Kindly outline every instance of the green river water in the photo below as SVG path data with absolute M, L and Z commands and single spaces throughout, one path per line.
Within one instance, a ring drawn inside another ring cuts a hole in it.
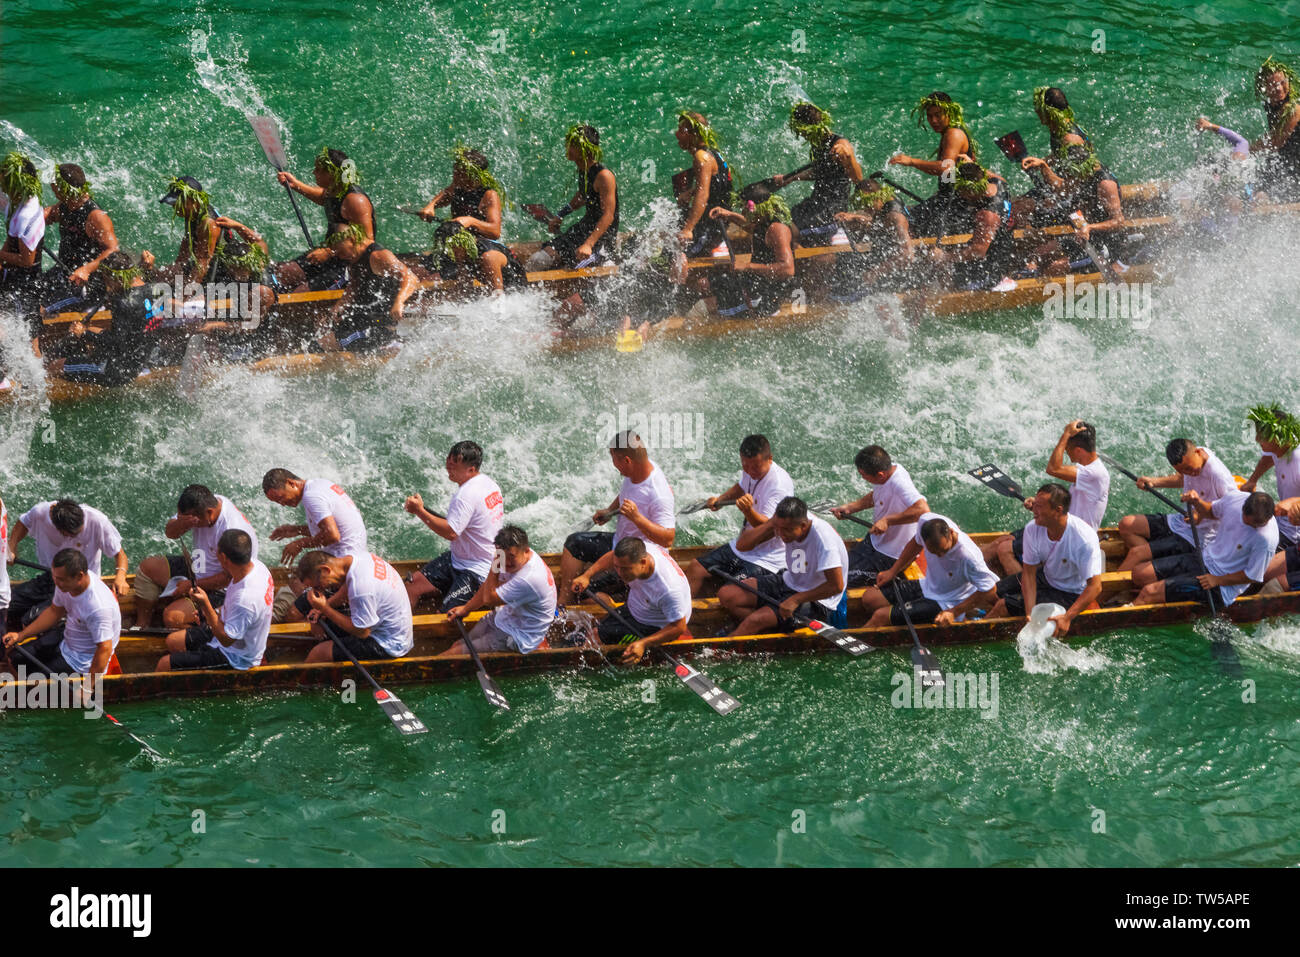
M 319 693 L 124 705 L 116 714 L 167 755 L 153 763 L 114 730 L 66 713 L 0 713 L 0 744 L 8 770 L 0 797 L 0 863 L 11 865 L 655 864 L 826 865 L 1294 865 L 1300 862 L 1300 622 L 1288 618 L 1241 631 L 1241 679 L 1216 668 L 1204 628 L 1176 627 L 1099 635 L 1048 661 L 1025 661 L 1012 643 L 939 650 L 947 671 L 998 677 L 997 711 L 894 709 L 891 678 L 911 667 L 902 651 L 762 660 L 706 659 L 703 667 L 744 705 L 719 719 L 662 669 L 612 676 L 593 671 L 501 680 L 514 710 L 492 715 L 472 681 L 400 689 L 432 733 L 401 741 L 373 706 Z M 650 226 L 684 157 L 671 136 L 677 109 L 698 108 L 714 119 L 727 157 L 747 181 L 801 165 L 806 152 L 784 127 L 789 104 L 806 96 L 830 110 L 870 170 L 898 149 L 927 156 L 935 140 L 908 116 L 915 99 L 937 87 L 961 99 L 986 159 L 997 135 L 1017 127 L 1042 151 L 1030 95 L 1035 85 L 1061 84 L 1121 182 L 1173 176 L 1219 144 L 1196 139 L 1189 123 L 1201 112 L 1254 138 L 1263 127 L 1249 84 L 1264 55 L 1300 56 L 1296 3 L 884 3 L 476 3 L 254 3 L 44 2 L 5 4 L 0 24 L 0 147 L 20 141 L 84 166 L 125 244 L 171 258 L 180 234 L 157 201 L 172 174 L 197 175 L 223 210 L 265 232 L 278 259 L 301 251 L 296 221 L 241 114 L 246 107 L 274 113 L 300 175 L 323 142 L 349 151 L 377 205 L 381 239 L 398 248 L 422 245 L 430 229 L 392 206 L 423 202 L 446 181 L 447 148 L 458 139 L 485 147 L 512 198 L 559 205 L 573 190 L 561 137 L 578 118 L 599 126 L 621 184 L 624 228 Z M 1039 310 L 927 321 L 891 335 L 867 307 L 810 331 L 558 357 L 541 348 L 545 304 L 534 295 L 443 310 L 381 374 L 284 378 L 230 370 L 187 401 L 164 389 L 52 408 L 37 399 L 0 405 L 0 492 L 13 519 L 33 502 L 71 493 L 116 520 L 133 561 L 158 549 L 179 488 L 198 480 L 233 498 L 264 535 L 290 515 L 260 496 L 260 476 L 272 464 L 341 481 L 366 515 L 373 548 L 392 559 L 431 555 L 441 547 L 400 506 L 412 490 L 437 503 L 451 494 L 441 463 L 452 441 L 476 438 L 513 518 L 548 552 L 582 513 L 610 501 L 617 483 L 601 448 L 620 411 L 682 416 L 692 431 L 654 454 L 682 501 L 723 490 L 735 476 L 739 438 L 761 430 L 804 494 L 846 500 L 862 493 L 851 462 L 858 447 L 877 441 L 908 467 L 932 506 L 973 531 L 1009 527 L 1026 516 L 964 476 L 986 460 L 1035 483 L 1064 421 L 1086 416 L 1112 454 L 1154 472 L 1167 438 L 1184 433 L 1212 447 L 1237 474 L 1249 474 L 1258 454 L 1241 422 L 1246 406 L 1276 399 L 1295 407 L 1294 224 L 1277 221 L 1225 246 L 1188 250 L 1145 323 L 1044 318 Z M 733 532 L 731 515 L 684 519 L 677 544 L 717 543 Z M 1153 504 L 1116 475 L 1107 522 Z M 30 369 L 8 316 L 1 344 L 10 370 Z M 507 239 L 535 235 L 522 213 L 510 212 Z M 929 193 L 919 174 L 898 172 L 905 184 Z

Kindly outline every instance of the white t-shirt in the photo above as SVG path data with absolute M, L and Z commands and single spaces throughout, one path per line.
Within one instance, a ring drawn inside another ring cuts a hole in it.
M 985 592 L 995 587 L 999 579 L 988 567 L 978 546 L 951 519 L 928 511 L 918 520 L 915 540 L 924 550 L 926 561 L 926 571 L 921 583 L 923 596 L 937 603 L 942 610 L 950 609 L 977 592 Z M 931 519 L 942 519 L 957 533 L 957 544 L 941 557 L 926 546 L 921 534 L 921 528 Z
M 1270 453 L 1263 453 L 1265 457 L 1272 459 L 1274 463 L 1273 469 L 1277 485 L 1278 500 L 1300 496 L 1300 448 L 1296 448 L 1284 456 L 1279 457 Z M 1300 535 L 1300 530 L 1285 517 L 1276 518 L 1280 537 L 1288 542 L 1294 542 Z
M 8 518 L 3 501 L 0 499 L 0 611 L 8 607 L 11 595 L 8 573 Z
M 241 511 L 228 499 L 221 495 L 215 495 L 222 508 L 211 528 L 197 527 L 193 529 L 193 548 L 191 559 L 196 577 L 200 579 L 221 573 L 217 547 L 221 536 L 225 531 L 233 529 L 243 531 L 249 535 L 252 541 L 252 560 L 258 560 L 258 540 L 255 531 Z M 180 517 L 174 514 L 173 519 Z
M 842 581 L 846 583 L 849 563 L 847 549 L 842 538 L 826 521 L 814 515 L 808 515 L 811 527 L 802 541 L 783 543 L 786 567 L 782 575 L 783 582 L 796 592 L 810 591 L 825 584 L 827 569 L 841 568 Z M 844 594 L 843 588 L 839 593 L 817 602 L 831 612 L 836 611 Z
M 113 649 L 117 648 L 121 632 L 121 614 L 116 595 L 98 576 L 90 576 L 90 586 L 77 597 L 56 588 L 52 604 L 66 610 L 64 637 L 60 645 L 60 651 L 67 663 L 80 674 L 89 674 L 98 644 L 110 640 Z
M 1066 527 L 1059 541 L 1054 542 L 1049 538 L 1047 529 L 1032 522 L 1026 526 L 1023 542 L 1023 564 L 1040 566 L 1049 585 L 1059 590 L 1072 594 L 1081 594 L 1087 586 L 1088 579 L 1104 572 L 1104 559 L 1096 530 L 1074 514 L 1068 514 Z
M 458 536 L 450 545 L 453 568 L 474 572 L 482 581 L 488 576 L 495 553 L 494 539 L 504 523 L 504 509 L 502 493 L 496 483 L 485 475 L 479 474 L 460 485 L 448 504 L 447 521 Z
M 8 221 L 7 234 L 18 239 L 29 250 L 36 250 L 45 234 L 45 226 L 44 211 L 39 198 L 34 196 L 27 199 Z M 9 217 L 9 200 L 6 195 L 0 194 L 0 216 Z
M 361 514 L 346 492 L 339 486 L 324 479 L 310 479 L 305 481 L 301 502 L 305 513 L 309 535 L 314 536 L 318 533 L 320 525 L 325 518 L 333 517 L 338 529 L 341 540 L 323 548 L 331 556 L 339 557 L 354 553 L 365 553 L 368 549 L 368 536 Z
M 1218 501 L 1228 492 L 1238 489 L 1233 475 L 1214 453 L 1207 449 L 1203 449 L 1207 454 L 1207 461 L 1198 476 L 1182 476 L 1182 490 L 1197 492 L 1204 501 L 1211 503 Z M 1183 513 L 1169 515 L 1168 522 L 1171 531 L 1189 543 L 1193 543 L 1192 532 Z M 1217 532 L 1218 520 L 1204 520 L 1197 526 L 1202 544 L 1208 544 Z
M 657 465 L 651 461 L 651 473 L 642 483 L 635 483 L 628 477 L 624 477 L 619 494 L 619 502 L 632 501 L 642 516 L 663 528 L 675 528 L 675 498 L 667 480 Z M 622 538 L 630 536 L 640 538 L 645 538 L 635 524 L 620 513 L 618 517 L 613 539 L 615 546 Z
M 541 555 L 534 550 L 527 562 L 515 573 L 502 572 L 498 579 L 497 593 L 504 603 L 494 614 L 493 623 L 497 628 L 511 637 L 519 651 L 526 654 L 536 649 L 542 642 L 550 625 L 554 622 L 558 596 L 552 573 Z
M 219 610 L 219 616 L 227 636 L 235 642 L 227 647 L 215 638 L 209 644 L 221 651 L 236 670 L 246 670 L 260 664 L 265 652 L 272 619 L 272 609 L 275 588 L 270 571 L 262 562 L 254 560 L 252 570 L 242 579 L 227 586 L 224 602 Z
M 684 573 L 669 553 L 653 543 L 646 542 L 646 548 L 654 564 L 654 570 L 648 579 L 632 581 L 628 587 L 627 609 L 636 621 L 660 629 L 684 619 L 689 620 L 692 610 L 692 602 L 689 582 Z
M 386 561 L 370 553 L 359 553 L 351 556 L 353 560 L 345 580 L 351 619 L 355 627 L 370 629 L 370 635 L 390 656 L 397 657 L 409 654 L 413 647 L 413 622 L 410 601 L 399 573 Z
M 873 516 L 876 520 L 903 512 L 923 497 L 913 483 L 907 470 L 900 464 L 894 462 L 894 472 L 884 484 L 873 487 Z M 872 544 L 877 551 L 892 558 L 898 558 L 908 541 L 916 532 L 916 523 L 892 526 L 882 535 L 871 534 Z
M 49 567 L 56 553 L 65 548 L 74 548 L 85 556 L 91 577 L 101 576 L 101 555 L 114 556 L 122 549 L 121 537 L 112 522 L 99 510 L 83 504 L 84 522 L 82 530 L 75 536 L 66 536 L 54 526 L 50 518 L 50 511 L 55 502 L 47 502 L 35 506 L 19 518 L 35 542 L 39 563 Z
M 743 493 L 751 495 L 754 500 L 754 511 L 771 519 L 780 501 L 794 494 L 792 479 L 786 471 L 773 462 L 764 477 L 756 482 L 742 470 L 737 482 Z M 736 546 L 737 539 L 733 539 L 730 546 L 734 554 L 742 559 L 772 571 L 781 571 L 784 567 L 784 545 L 776 535 L 749 551 L 741 551 Z M 752 527 L 747 519 L 742 527 L 742 533 Z
M 1277 520 L 1272 519 L 1262 528 L 1255 528 L 1246 524 L 1240 512 L 1249 494 L 1234 489 L 1212 504 L 1212 513 L 1219 520 L 1217 536 L 1203 548 L 1205 567 L 1212 574 L 1219 576 L 1245 571 L 1251 581 L 1263 583 L 1268 565 L 1274 554 L 1278 543 L 1279 533 Z M 1221 586 L 1220 590 L 1225 600 L 1230 603 L 1248 588 L 1247 584 Z
M 1071 502 L 1069 513 L 1077 516 L 1094 529 L 1099 528 L 1102 524 L 1107 506 L 1111 477 L 1102 460 L 1099 458 L 1089 465 L 1076 465 L 1076 480 L 1071 489 Z

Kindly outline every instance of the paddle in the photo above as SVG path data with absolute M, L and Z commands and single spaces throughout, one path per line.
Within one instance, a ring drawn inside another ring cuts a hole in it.
M 805 628 L 826 639 L 850 655 L 859 656 L 874 649 L 856 637 L 817 619 L 808 618 L 795 614 L 788 619 L 797 627 Z M 759 592 L 741 580 L 715 567 L 710 569 L 711 573 L 748 592 L 775 609 L 780 616 L 780 602 Z
M 286 171 L 288 163 L 274 118 L 246 114 L 246 118 L 253 129 L 269 163 L 278 172 Z M 315 248 L 315 244 L 311 236 L 302 213 L 288 184 L 282 184 L 289 197 L 309 248 Z
M 163 755 L 138 736 L 125 727 L 120 721 L 106 711 L 103 711 L 104 716 L 114 725 L 123 731 L 142 748 L 156 758 L 162 758 Z M 25 648 L 23 642 L 13 646 L 50 679 L 54 679 L 52 672 L 32 653 Z
M 1037 168 L 1026 170 L 1021 165 L 1021 160 L 1029 155 L 1028 150 L 1019 131 L 1015 130 L 995 139 L 995 143 L 1004 155 L 1036 185 L 1041 187 L 1045 186 L 1045 179 Z
M 922 646 L 917 632 L 895 577 L 893 584 L 897 607 L 901 610 L 913 642 L 911 657 L 915 669 L 920 672 L 923 687 L 944 687 L 945 679 L 937 658 L 932 652 Z
M 702 499 L 683 507 L 677 513 L 678 516 L 693 514 L 709 508 L 708 499 Z M 713 511 L 721 507 L 734 504 L 737 499 L 733 498 L 716 500 Z
M 897 191 L 902 193 L 919 202 L 925 202 L 924 198 L 909 190 L 885 176 L 884 171 L 877 171 L 870 174 L 868 178 L 881 181 L 891 186 Z
M 427 732 L 427 728 L 401 701 L 397 696 L 380 686 L 345 644 L 337 630 L 335 625 L 322 617 L 318 622 L 324 632 L 347 657 L 362 676 L 374 689 L 374 699 L 391 721 L 394 727 L 403 735 L 413 735 Z
M 19 558 L 15 558 L 12 564 L 25 567 L 45 573 L 50 573 L 50 568 L 46 566 Z
M 738 707 L 740 702 L 722 689 L 704 674 L 685 664 L 666 651 L 662 646 L 655 646 L 655 650 L 659 653 L 672 665 L 678 679 L 702 699 L 718 714 L 725 715 Z M 632 633 L 645 637 L 638 628 L 615 608 L 607 603 L 589 588 L 584 590 L 583 595 L 602 608 Z
M 748 310 L 751 313 L 756 313 L 748 290 L 748 285 L 740 275 L 736 271 L 736 256 L 729 241 L 726 244 L 733 277 L 740 289 Z
M 570 534 L 576 534 L 591 531 L 598 523 L 591 517 L 578 521 L 572 528 Z M 617 509 L 612 512 L 605 509 L 601 509 L 597 512 L 606 516 L 606 521 L 616 513 Z
M 506 698 L 486 671 L 477 651 L 472 643 L 461 619 L 456 617 L 455 622 L 464 643 L 477 669 L 479 683 L 489 703 L 502 710 L 510 710 L 510 706 Z
M 784 174 L 782 184 L 777 185 L 775 176 L 749 184 L 741 192 L 742 199 L 746 198 L 745 193 L 760 187 L 769 191 L 780 189 L 790 184 L 792 178 L 812 168 L 815 164 L 810 162 L 789 173 Z
M 1018 501 L 1023 505 L 1025 495 L 1020 485 L 1011 479 L 995 465 L 987 464 L 968 471 L 969 475 L 979 480 L 995 492 Z

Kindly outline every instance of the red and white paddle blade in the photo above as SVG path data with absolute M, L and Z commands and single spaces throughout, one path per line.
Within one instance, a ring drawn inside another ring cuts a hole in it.
M 814 619 L 809 621 L 805 627 L 832 642 L 841 649 L 854 656 L 860 656 L 873 648 L 854 636 L 835 628 L 824 622 Z
M 397 697 L 385 689 L 374 692 L 375 700 L 400 733 L 407 735 L 425 733 L 428 729 Z
M 266 156 L 269 163 L 278 170 L 288 169 L 287 158 L 280 140 L 280 135 L 276 122 L 273 118 L 264 116 L 249 116 L 249 121 Z

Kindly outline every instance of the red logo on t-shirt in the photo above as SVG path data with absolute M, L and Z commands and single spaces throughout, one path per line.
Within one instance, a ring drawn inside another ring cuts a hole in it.
M 265 604 L 270 607 L 273 603 L 274 587 L 274 580 L 268 580 L 268 588 L 265 597 Z
M 485 504 L 488 509 L 493 509 L 502 505 L 503 501 L 502 495 L 499 491 L 495 491 L 485 498 Z
M 387 565 L 384 560 L 372 554 L 372 558 L 374 562 L 374 578 L 381 581 L 386 579 Z
M 340 496 L 345 496 L 346 494 L 340 486 L 336 484 L 332 484 L 329 489 Z

